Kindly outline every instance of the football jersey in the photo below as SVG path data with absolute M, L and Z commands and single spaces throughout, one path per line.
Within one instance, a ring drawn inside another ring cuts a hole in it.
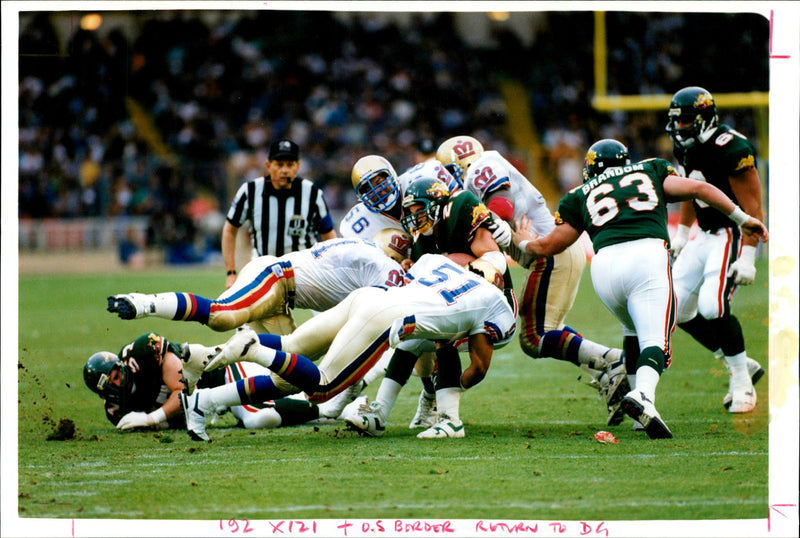
M 336 305 L 355 289 L 371 286 L 386 287 L 399 286 L 403 284 L 404 271 L 400 265 L 391 258 L 376 244 L 371 241 L 358 238 L 337 238 L 321 242 L 309 249 L 288 254 L 283 257 L 290 261 L 294 270 L 295 286 L 295 307 L 323 311 Z
M 499 190 L 507 189 L 514 203 L 514 209 L 513 220 L 524 216 L 530 217 L 532 230 L 540 235 L 547 235 L 555 226 L 553 216 L 546 204 L 545 199 L 531 182 L 497 151 L 490 150 L 485 152 L 469 166 L 464 176 L 464 189 L 473 193 L 481 200 L 486 200 L 490 195 Z
M 426 254 L 418 259 L 409 271 L 408 275 L 410 282 L 401 289 L 397 288 L 387 290 L 387 294 L 397 294 L 404 301 L 413 305 L 413 324 L 407 320 L 397 320 L 391 330 L 390 345 L 394 346 L 402 340 L 422 339 L 453 342 L 481 332 L 487 334 L 495 347 L 501 347 L 510 341 L 516 331 L 516 317 L 505 296 L 500 290 L 480 276 L 465 269 L 442 255 Z
M 394 218 L 387 214 L 370 211 L 363 203 L 358 203 L 349 210 L 342 220 L 339 228 L 341 236 L 347 238 L 358 237 L 366 239 L 370 239 L 383 229 L 390 228 L 402 230 L 403 228 L 399 220 Z
M 415 238 L 411 259 L 415 261 L 425 253 L 463 253 L 472 254 L 471 243 L 479 226 L 488 228 L 494 222 L 491 213 L 488 209 L 473 193 L 463 190 L 452 194 L 449 201 L 442 209 L 441 218 L 435 231 L 430 236 L 420 235 Z
M 163 359 L 167 352 L 172 352 L 180 356 L 180 346 L 170 342 L 165 338 L 153 332 L 140 335 L 132 342 L 123 347 L 118 354 L 121 360 L 128 366 L 133 377 L 133 385 L 130 393 L 124 400 L 124 408 L 107 400 L 105 406 L 107 418 L 116 425 L 123 416 L 131 411 L 150 412 L 159 407 L 166 401 L 170 392 L 168 388 L 163 382 L 162 369 Z
M 556 223 L 567 222 L 579 231 L 585 231 L 590 235 L 595 253 L 605 246 L 645 238 L 661 238 L 669 244 L 669 236 L 667 228 L 667 210 L 662 181 L 669 175 L 675 175 L 676 171 L 669 162 L 663 159 L 650 159 L 629 165 L 608 168 L 602 173 L 568 192 L 560 201 L 556 215 Z
M 691 149 L 675 148 L 674 154 L 685 170 L 684 176 L 710 183 L 718 188 L 739 205 L 730 185 L 729 177 L 740 173 L 748 169 L 756 167 L 756 157 L 754 147 L 744 135 L 723 124 L 718 127 L 713 136 L 703 143 L 697 143 Z M 727 216 L 699 200 L 693 201 L 699 228 L 705 231 L 715 230 L 720 228 L 737 226 Z

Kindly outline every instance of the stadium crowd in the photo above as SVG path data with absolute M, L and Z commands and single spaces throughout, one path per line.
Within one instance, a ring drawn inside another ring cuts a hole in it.
M 303 148 L 301 173 L 321 184 L 332 210 L 348 208 L 355 200 L 349 185 L 350 168 L 359 157 L 372 152 L 387 156 L 399 171 L 411 165 L 416 142 L 423 137 L 440 141 L 456 132 L 474 134 L 490 148 L 525 162 L 524 148 L 515 147 L 506 127 L 507 111 L 497 83 L 505 76 L 522 81 L 529 89 L 531 108 L 545 154 L 542 170 L 564 190 L 579 182 L 583 153 L 590 141 L 607 136 L 636 141 L 633 158 L 670 155 L 671 145 L 664 132 L 664 112 L 600 114 L 592 108 L 592 12 L 550 12 L 529 47 L 508 31 L 496 30 L 494 48 L 471 48 L 460 39 L 451 13 L 418 18 L 406 28 L 364 14 L 346 23 L 325 12 L 222 12 L 213 25 L 193 11 L 131 13 L 139 29 L 132 40 L 117 28 L 104 35 L 77 28 L 66 43 L 60 44 L 48 11 L 22 14 L 19 41 L 19 218 L 147 215 L 153 219 L 147 244 L 158 247 L 194 235 L 199 195 L 224 212 L 237 185 L 261 174 L 268 144 L 277 137 L 289 137 Z M 693 14 L 608 13 L 609 89 L 610 94 L 669 93 L 714 71 L 716 92 L 764 90 L 769 76 L 747 68 L 767 64 L 750 60 L 766 53 L 746 44 L 760 41 L 767 28 L 746 16 L 718 15 L 715 29 L 738 36 L 737 44 L 696 35 L 701 20 Z M 755 132 L 749 114 L 737 114 L 735 123 L 746 132 Z M 677 32 L 692 36 L 689 44 L 673 37 Z M 153 132 L 142 128 L 141 118 L 152 120 Z M 130 98 L 141 108 L 131 109 Z

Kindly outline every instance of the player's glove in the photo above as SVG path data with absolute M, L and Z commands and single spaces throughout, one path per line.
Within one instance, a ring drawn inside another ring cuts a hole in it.
M 755 281 L 756 269 L 754 265 L 755 251 L 755 247 L 751 246 L 743 246 L 741 255 L 729 268 L 727 276 L 734 279 L 734 284 L 739 285 L 750 285 Z
M 673 261 L 676 259 L 688 241 L 689 235 L 690 227 L 680 224 L 674 237 L 672 237 L 670 241 L 671 247 L 669 251 Z
M 148 414 L 143 412 L 133 412 L 129 412 L 129 413 L 122 417 L 117 425 L 117 429 L 125 430 L 142 427 L 152 427 L 155 423 L 149 421 L 151 420 Z
M 489 226 L 489 229 L 492 233 L 492 235 L 496 242 L 501 248 L 505 248 L 509 246 L 511 242 L 511 229 L 509 224 L 505 221 L 496 217 L 493 224 Z

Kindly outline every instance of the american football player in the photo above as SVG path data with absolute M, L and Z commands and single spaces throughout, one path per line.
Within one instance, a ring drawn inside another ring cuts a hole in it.
M 185 428 L 185 419 L 180 407 L 178 395 L 183 389 L 181 359 L 187 356 L 190 348 L 196 353 L 214 354 L 216 350 L 196 344 L 176 344 L 153 332 L 142 335 L 123 347 L 117 355 L 107 351 L 96 352 L 87 360 L 83 370 L 85 385 L 103 399 L 107 419 L 120 430 Z M 275 401 L 259 402 L 246 406 L 237 406 L 229 409 L 245 428 L 270 428 L 303 423 L 320 417 L 317 406 L 306 401 L 294 399 L 283 399 Z M 254 363 L 231 364 L 225 369 L 206 373 L 200 381 L 200 386 L 209 387 L 234 382 L 243 377 L 263 373 L 262 367 Z
M 471 193 L 461 190 L 452 194 L 445 184 L 434 177 L 422 177 L 412 182 L 405 191 L 402 202 L 404 212 L 401 222 L 414 239 L 411 259 L 418 259 L 426 253 L 464 253 L 479 259 L 502 276 L 503 286 L 509 305 L 516 315 L 516 301 L 505 258 L 488 229 L 492 224 L 492 217 L 487 208 Z M 371 413 L 378 413 L 385 422 L 401 390 L 410 376 L 414 363 L 421 354 L 436 349 L 437 381 L 435 388 L 435 400 L 425 391 L 420 395 L 418 410 L 436 405 L 437 420 L 417 436 L 421 438 L 464 437 L 463 425 L 458 415 L 460 394 L 463 388 L 459 384 L 461 367 L 456 345 L 435 345 L 430 342 L 419 341 L 406 344 L 395 351 L 387 367 L 386 376 L 381 383 L 374 402 L 364 404 L 372 408 Z M 350 413 L 366 416 L 367 411 L 352 409 L 341 414 L 347 420 Z M 355 419 L 352 424 L 362 423 Z
M 540 192 L 531 182 L 497 151 L 491 150 L 485 151 L 481 142 L 470 136 L 456 136 L 441 143 L 436 156 L 457 177 L 463 182 L 463 187 L 483 201 L 492 212 L 496 225 L 492 232 L 496 241 L 517 262 L 528 271 L 521 297 L 520 314 L 522 320 L 519 335 L 520 346 L 525 353 L 535 359 L 546 357 L 569 362 L 587 372 L 592 380 L 589 385 L 598 388 L 609 413 L 606 421 L 610 424 L 619 423 L 624 417 L 618 409 L 621 399 L 630 388 L 626 379 L 622 349 L 608 347 L 584 338 L 574 329 L 565 325 L 565 318 L 573 306 L 586 262 L 586 257 L 582 246 L 577 242 L 555 256 L 533 260 L 522 252 L 511 241 L 510 223 L 524 216 L 530 220 L 531 230 L 540 235 L 548 234 L 555 226 L 553 216 Z
M 627 148 L 618 140 L 604 139 L 593 144 L 586 153 L 584 169 L 584 184 L 568 192 L 559 202 L 555 228 L 546 236 L 535 236 L 529 231 L 527 218 L 520 219 L 512 236 L 520 250 L 537 257 L 554 255 L 576 241 L 584 230 L 589 234 L 596 254 L 590 267 L 595 293 L 622 324 L 628 361 L 635 357 L 635 388 L 625 395 L 620 408 L 641 425 L 650 438 L 671 438 L 672 434 L 655 407 L 656 388 L 662 371 L 669 366 L 671 358 L 671 337 L 675 326 L 676 304 L 669 259 L 669 236 L 667 228 L 667 202 L 698 199 L 734 221 L 747 233 L 768 240 L 767 230 L 759 220 L 748 215 L 720 190 L 711 184 L 681 177 L 667 160 L 651 159 L 631 164 Z
M 741 324 L 731 312 L 731 304 L 738 286 L 753 284 L 756 272 L 754 264 L 758 238 L 744 234 L 733 220 L 699 201 L 682 202 L 678 230 L 672 239 L 673 269 L 675 287 L 679 305 L 678 325 L 717 356 L 723 357 L 730 374 L 728 391 L 722 402 L 730 413 L 749 413 L 755 408 L 757 397 L 753 385 L 765 372 L 758 362 L 747 356 Z M 719 122 L 714 99 L 708 91 L 699 87 L 686 87 L 675 93 L 669 105 L 667 131 L 674 144 L 674 154 L 687 177 L 714 185 L 742 207 L 745 212 L 763 220 L 761 186 L 754 147 L 745 136 L 730 127 Z M 690 242 L 689 230 L 696 218 L 699 229 L 697 234 Z
M 480 382 L 488 371 L 493 349 L 507 343 L 513 337 L 517 317 L 502 292 L 483 277 L 475 274 L 440 255 L 427 255 L 421 257 L 408 272 L 409 283 L 402 288 L 362 288 L 351 293 L 341 304 L 310 319 L 290 335 L 282 336 L 273 348 L 263 345 L 264 340 L 247 327 L 238 331 L 206 368 L 211 369 L 237 361 L 254 361 L 272 370 L 273 376 L 259 376 L 238 381 L 235 385 L 196 390 L 191 396 L 182 393 L 181 397 L 190 436 L 196 440 L 209 440 L 205 429 L 206 415 L 213 409 L 273 398 L 302 390 L 315 402 L 323 402 L 355 383 L 369 370 L 387 348 L 397 346 L 401 341 L 424 340 L 449 344 L 467 338 L 471 363 L 457 381 L 461 387 L 468 388 Z M 296 343 L 313 336 L 326 338 L 331 343 L 318 367 L 305 356 L 292 352 Z M 368 426 L 377 431 L 386 423 L 377 421 Z M 454 426 L 463 431 L 463 424 Z
M 289 313 L 292 307 L 323 311 L 339 303 L 353 290 L 367 286 L 397 286 L 403 284 L 404 271 L 398 262 L 407 256 L 403 250 L 410 240 L 401 228 L 381 235 L 379 243 L 356 238 L 337 238 L 321 242 L 311 248 L 287 254 L 279 258 L 264 255 L 246 264 L 234 285 L 214 300 L 190 293 L 174 292 L 151 294 L 133 293 L 108 296 L 108 311 L 116 313 L 123 319 L 135 319 L 152 316 L 175 320 L 200 322 L 217 331 L 228 331 L 244 324 L 267 320 L 276 315 Z M 274 334 L 290 333 L 281 327 Z M 292 318 L 292 330 L 296 327 Z
M 402 211 L 401 199 L 408 185 L 416 179 L 424 177 L 434 177 L 444 182 L 453 193 L 461 187 L 443 165 L 434 159 L 427 159 L 411 167 L 398 177 L 391 164 L 384 157 L 377 155 L 368 155 L 356 161 L 351 173 L 352 184 L 359 201 L 345 216 L 340 225 L 340 234 L 344 237 L 359 237 L 371 239 L 377 231 L 387 227 L 401 227 L 400 222 Z M 417 410 L 409 425 L 411 429 L 431 427 L 436 421 L 435 389 L 430 377 L 434 367 L 435 360 L 431 354 L 415 352 L 420 357 L 413 371 L 420 377 L 423 387 L 419 399 Z M 363 377 L 364 385 L 375 382 L 383 376 L 394 350 L 389 350 L 372 371 Z M 400 344 L 400 350 L 407 348 L 410 344 Z

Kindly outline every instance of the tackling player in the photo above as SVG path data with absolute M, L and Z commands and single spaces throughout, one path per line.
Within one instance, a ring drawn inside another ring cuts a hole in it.
M 438 255 L 428 255 L 420 258 L 408 272 L 411 281 L 402 288 L 364 288 L 354 291 L 341 304 L 310 319 L 290 335 L 276 338 L 269 347 L 250 328 L 243 328 L 230 339 L 221 352 L 207 365 L 208 369 L 239 361 L 254 361 L 272 370 L 273 376 L 259 376 L 238 381 L 235 385 L 196 390 L 191 396 L 181 393 L 189 434 L 194 440 L 209 440 L 205 430 L 206 415 L 216 408 L 272 398 L 303 390 L 313 402 L 324 402 L 357 382 L 375 363 L 386 349 L 401 342 L 420 339 L 448 344 L 464 338 L 468 339 L 471 364 L 463 373 L 459 381 L 462 386 L 469 387 L 481 382 L 488 369 L 494 347 L 504 345 L 514 336 L 516 316 L 502 292 L 483 278 Z M 329 343 L 325 357 L 318 367 L 305 356 L 292 352 L 296 343 L 310 338 Z M 372 428 L 383 429 L 384 423 L 373 423 Z
M 522 252 L 511 241 L 511 230 L 508 223 L 525 216 L 530 220 L 531 231 L 543 236 L 555 228 L 553 216 L 540 192 L 531 182 L 497 151 L 486 151 L 478 140 L 469 136 L 457 136 L 442 142 L 436 156 L 463 184 L 463 188 L 473 193 L 486 204 L 495 217 L 494 238 L 505 251 L 528 272 L 522 291 L 520 308 L 521 326 L 519 333 L 520 346 L 525 353 L 534 359 L 546 357 L 569 362 L 587 372 L 593 380 L 590 384 L 598 389 L 609 412 L 607 422 L 617 425 L 624 417 L 618 410 L 620 400 L 630 389 L 626 376 L 624 356 L 621 349 L 607 347 L 584 338 L 564 322 L 575 301 L 581 277 L 586 264 L 586 256 L 582 244 L 576 243 L 552 257 L 534 259 Z
M 748 413 L 755 408 L 757 397 L 753 384 L 765 373 L 759 363 L 747 356 L 741 324 L 731 312 L 731 303 L 738 286 L 753 284 L 756 273 L 754 262 L 758 237 L 742 234 L 737 223 L 697 200 L 682 203 L 678 230 L 672 241 L 674 282 L 679 305 L 678 325 L 709 350 L 722 357 L 730 374 L 729 387 L 722 404 L 732 413 Z M 719 122 L 714 101 L 709 92 L 699 87 L 686 87 L 674 94 L 668 111 L 669 122 L 666 128 L 674 145 L 674 154 L 687 177 L 712 184 L 721 190 L 750 215 L 763 220 L 761 185 L 753 146 L 742 134 Z M 695 238 L 689 241 L 689 230 L 696 217 L 700 229 Z
M 577 240 L 584 230 L 589 234 L 596 253 L 591 265 L 592 280 L 596 293 L 604 304 L 622 324 L 629 371 L 635 371 L 635 387 L 621 401 L 623 411 L 641 424 L 650 438 L 671 438 L 672 434 L 655 407 L 655 392 L 662 371 L 669 366 L 671 358 L 671 336 L 675 326 L 676 302 L 670 266 L 666 203 L 697 198 L 734 221 L 745 233 L 768 240 L 767 230 L 759 220 L 748 215 L 720 190 L 710 184 L 681 177 L 667 160 L 651 159 L 631 164 L 627 148 L 617 140 L 605 139 L 594 143 L 587 151 L 584 168 L 584 184 L 569 191 L 559 202 L 555 228 L 547 236 L 537 237 L 529 232 L 527 218 L 521 219 L 512 235 L 520 250 L 535 256 L 549 256 L 561 251 Z
M 288 314 L 293 307 L 321 311 L 326 310 L 340 302 L 355 289 L 368 286 L 402 286 L 404 271 L 398 262 L 405 258 L 410 239 L 401 229 L 387 229 L 380 232 L 375 242 L 354 238 L 338 238 L 324 241 L 308 249 L 287 254 L 281 257 L 261 256 L 247 264 L 232 287 L 213 300 L 192 293 L 174 292 L 151 294 L 132 293 L 108 296 L 108 311 L 118 314 L 121 319 L 136 319 L 148 316 L 154 316 L 173 320 L 198 322 L 220 332 L 234 329 L 246 323 L 254 323 L 281 314 Z M 292 318 L 292 330 L 296 327 Z
M 352 184 L 359 201 L 344 217 L 340 225 L 340 234 L 344 237 L 359 237 L 371 239 L 377 231 L 388 227 L 392 228 L 403 227 L 400 223 L 403 210 L 401 200 L 408 186 L 416 179 L 427 177 L 437 178 L 445 183 L 452 192 L 460 190 L 460 185 L 443 165 L 434 159 L 427 159 L 411 167 L 399 177 L 390 163 L 383 157 L 376 155 L 368 155 L 361 158 L 354 164 L 351 174 Z M 427 428 L 433 425 L 437 419 L 435 389 L 430 376 L 434 367 L 434 358 L 429 354 L 421 354 L 417 351 L 412 351 L 415 357 L 420 356 L 416 364 L 415 370 L 423 385 L 416 412 L 409 425 L 410 428 Z M 365 383 L 372 383 L 383 375 L 394 352 L 390 350 L 364 378 Z M 409 345 L 401 344 L 400 348 L 401 352 Z

